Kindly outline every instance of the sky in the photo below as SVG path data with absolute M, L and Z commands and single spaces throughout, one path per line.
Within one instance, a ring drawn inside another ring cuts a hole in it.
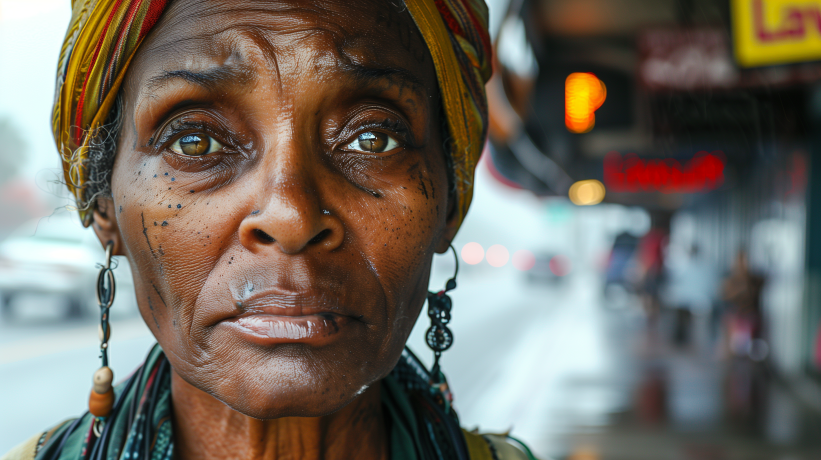
M 50 123 L 56 65 L 63 37 L 70 18 L 70 2 L 66 0 L 0 0 L 0 117 L 10 117 L 26 144 L 26 161 L 21 172 L 24 177 L 32 178 L 46 168 L 53 169 L 60 166 L 52 138 Z

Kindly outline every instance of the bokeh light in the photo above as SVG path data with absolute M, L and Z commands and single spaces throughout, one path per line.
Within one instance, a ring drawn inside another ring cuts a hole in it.
M 568 196 L 573 203 L 580 206 L 593 205 L 600 203 L 604 199 L 606 191 L 604 186 L 599 180 L 582 180 L 574 183 L 570 188 L 568 192 Z
M 488 248 L 487 255 L 487 260 L 490 265 L 494 267 L 501 267 L 506 265 L 510 257 L 508 249 L 501 245 L 497 244 Z
M 519 250 L 514 253 L 512 257 L 512 263 L 515 268 L 521 271 L 527 271 L 532 269 L 535 265 L 535 256 L 532 252 L 525 250 Z
M 569 274 L 571 270 L 571 263 L 569 259 L 565 256 L 561 255 L 557 255 L 550 259 L 549 266 L 552 273 L 556 276 L 560 277 L 565 276 Z
M 484 249 L 479 243 L 471 242 L 464 245 L 461 251 L 461 256 L 464 262 L 471 265 L 475 265 L 480 263 L 484 257 Z
M 571 73 L 567 78 L 565 84 L 566 126 L 569 131 L 575 133 L 585 133 L 591 131 L 595 124 L 595 117 L 594 113 L 604 102 L 606 98 L 606 88 L 603 82 L 591 73 Z

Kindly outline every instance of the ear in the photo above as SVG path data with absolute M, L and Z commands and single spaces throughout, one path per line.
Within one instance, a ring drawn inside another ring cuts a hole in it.
M 104 248 L 109 242 L 113 243 L 112 255 L 125 255 L 123 250 L 122 239 L 115 213 L 113 200 L 109 197 L 99 197 L 96 201 L 96 205 L 93 214 L 93 220 L 91 225 L 101 243 Z
M 443 254 L 448 251 L 453 240 L 461 225 L 461 221 L 456 203 L 457 203 L 457 197 L 455 192 L 449 193 L 448 200 L 448 211 L 445 228 L 442 233 L 436 248 L 436 253 Z

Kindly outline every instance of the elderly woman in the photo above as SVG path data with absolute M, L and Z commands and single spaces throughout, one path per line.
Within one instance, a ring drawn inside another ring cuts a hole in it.
M 92 227 L 109 255 L 97 286 L 101 307 L 102 368 L 95 373 L 88 413 L 37 435 L 6 458 L 91 459 L 494 459 L 533 458 L 526 448 L 503 437 L 461 431 L 438 365 L 430 373 L 403 347 L 427 297 L 432 324 L 427 339 L 437 354 L 450 345 L 450 302 L 445 293 L 427 293 L 432 256 L 447 251 L 470 203 L 473 170 L 484 143 L 487 114 L 484 86 L 491 69 L 486 7 L 481 0 L 294 0 L 221 2 L 202 0 L 74 0 L 72 18 L 60 59 L 53 125 L 67 180 L 84 222 Z M 114 389 L 107 361 L 108 311 L 114 292 L 109 280 L 111 254 L 125 256 L 132 269 L 141 314 L 158 342 L 143 365 Z

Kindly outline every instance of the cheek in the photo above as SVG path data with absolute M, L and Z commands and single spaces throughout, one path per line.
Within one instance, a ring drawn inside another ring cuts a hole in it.
M 447 177 L 442 168 L 433 168 L 423 160 L 407 162 L 401 169 L 402 173 L 384 181 L 392 186 L 380 189 L 381 198 L 361 197 L 353 202 L 359 204 L 349 210 L 349 230 L 370 263 L 389 300 L 389 304 L 394 305 L 393 319 L 409 318 L 412 326 L 426 293 L 431 260 L 445 228 L 447 204 Z
M 119 157 L 113 172 L 112 189 L 124 246 L 134 275 L 140 309 L 147 322 L 158 337 L 179 326 L 176 332 L 188 336 L 190 319 L 197 296 L 230 239 L 238 223 L 229 214 L 229 209 L 207 196 L 191 192 L 190 186 L 158 157 L 129 158 L 140 156 L 132 152 Z

